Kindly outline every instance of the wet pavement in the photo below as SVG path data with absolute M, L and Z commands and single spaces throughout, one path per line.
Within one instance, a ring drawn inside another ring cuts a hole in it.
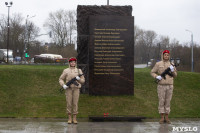
M 154 119 L 146 120 L 142 122 L 90 122 L 86 120 L 84 120 L 78 119 L 80 123 L 76 124 L 67 124 L 66 120 L 64 119 L 40 119 L 42 118 L 34 119 L 21 119 L 17 118 L 13 119 L 9 118 L 0 118 L 0 133 L 189 133 L 200 133 L 200 119 L 171 119 L 172 123 L 173 124 L 161 124 L 157 123 L 158 119 Z

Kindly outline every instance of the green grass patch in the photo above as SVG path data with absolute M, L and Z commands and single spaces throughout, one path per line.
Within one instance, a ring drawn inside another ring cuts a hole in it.
M 0 65 L 0 117 L 66 117 L 66 102 L 64 92 L 62 95 L 59 91 L 60 85 L 59 87 L 58 79 L 61 74 L 63 70 L 67 66 L 48 66 L 44 65 L 39 66 L 23 65 Z M 103 113 L 108 113 L 111 115 L 130 115 L 150 117 L 155 118 L 159 117 L 158 110 L 158 100 L 156 86 L 158 86 L 154 83 L 154 79 L 150 76 L 150 69 L 146 68 L 142 69 L 135 69 L 134 78 L 134 96 L 90 96 L 87 94 L 81 94 L 79 101 L 79 112 L 78 117 L 87 117 L 90 115 L 103 115 Z M 200 117 L 200 82 L 199 84 L 200 74 L 198 73 L 182 72 L 178 72 L 178 76 L 175 80 L 174 90 L 173 97 L 171 103 L 171 117 Z

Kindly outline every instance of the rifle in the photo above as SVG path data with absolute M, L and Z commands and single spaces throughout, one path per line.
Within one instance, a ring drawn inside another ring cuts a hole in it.
M 70 87 L 71 84 L 73 84 L 77 86 L 80 85 L 76 82 L 77 80 L 75 76 L 74 78 L 67 82 L 66 85 L 66 86 Z M 61 94 L 64 89 L 62 86 L 60 89 Z M 84 74 L 79 74 L 78 76 L 80 77 Z
M 166 79 L 166 75 L 168 75 L 172 77 L 173 77 L 173 75 L 170 69 L 170 67 L 169 67 L 166 69 L 165 70 L 161 75 L 162 78 Z
M 166 79 L 166 75 L 168 75 L 172 77 L 173 77 L 173 75 L 170 69 L 170 67 L 169 67 L 166 69 L 165 70 L 163 73 L 162 72 L 160 76 L 165 79 Z M 179 64 L 175 64 L 174 66 L 171 62 L 171 65 L 175 67 L 179 66 Z M 156 79 L 155 83 L 156 82 L 157 83 L 161 80 Z

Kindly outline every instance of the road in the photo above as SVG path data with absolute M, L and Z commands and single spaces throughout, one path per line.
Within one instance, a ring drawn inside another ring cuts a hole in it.
M 179 133 L 187 130 L 191 130 L 190 131 L 189 133 L 200 133 L 200 119 L 171 119 L 172 123 L 173 124 L 159 124 L 158 122 L 158 118 L 157 120 L 153 120 L 142 122 L 122 122 L 124 121 L 118 122 L 96 122 L 82 121 L 78 118 L 79 122 L 78 124 L 67 124 L 67 120 L 65 119 L 40 119 L 42 118 L 34 119 L 18 119 L 4 118 L 0 118 L 0 133 Z
M 134 68 L 143 68 L 147 67 L 147 64 L 136 64 L 135 63 Z

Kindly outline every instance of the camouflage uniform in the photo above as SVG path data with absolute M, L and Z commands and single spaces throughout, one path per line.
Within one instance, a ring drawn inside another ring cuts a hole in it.
M 174 77 L 172 77 L 168 75 L 166 75 L 166 79 L 162 79 L 162 80 L 158 82 L 157 90 L 158 94 L 159 102 L 158 110 L 161 115 L 161 113 L 168 114 L 170 113 L 170 102 L 172 98 L 173 90 L 173 78 L 177 76 L 176 68 L 175 67 L 174 72 L 172 72 L 173 76 Z M 151 71 L 151 76 L 155 78 L 159 75 L 161 75 L 165 70 L 166 69 L 171 65 L 169 59 L 168 61 L 164 61 L 163 58 L 163 54 L 161 58 L 163 60 L 158 62 L 157 62 Z
M 84 76 L 81 76 L 79 81 L 76 81 L 80 84 L 77 86 L 73 84 L 67 89 L 66 90 L 65 92 L 67 105 L 67 109 L 66 109 L 68 114 L 72 114 L 71 113 L 75 115 L 76 114 L 78 114 L 78 103 L 80 91 L 81 85 L 82 84 L 86 81 L 85 80 Z M 65 81 L 67 82 L 71 80 L 73 78 L 79 75 L 79 74 L 83 74 L 81 70 L 81 69 L 74 68 L 68 67 L 70 68 L 65 69 L 61 75 L 59 79 L 59 82 L 62 87 L 65 83 Z
M 159 100 L 159 104 L 158 109 L 159 113 L 169 114 L 170 112 L 170 102 L 172 98 L 173 90 L 173 85 L 158 85 L 157 88 L 158 96 Z

